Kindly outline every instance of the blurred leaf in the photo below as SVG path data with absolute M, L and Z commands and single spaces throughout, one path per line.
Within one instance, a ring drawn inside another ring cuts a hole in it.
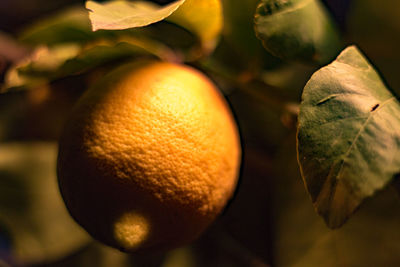
M 223 0 L 224 24 L 224 34 L 231 41 L 236 44 L 239 50 L 243 50 L 244 53 L 255 53 L 254 49 L 243 49 L 246 48 L 253 48 L 258 46 L 259 42 L 256 38 L 254 34 L 253 25 L 253 16 L 257 6 L 258 0 L 239 1 L 235 1 Z
M 96 241 L 92 241 L 86 246 L 80 250 L 76 253 L 65 258 L 58 259 L 50 264 L 40 265 L 36 267 L 69 267 L 73 266 L 96 267 L 132 267 L 137 265 L 132 264 L 131 260 L 132 256 L 129 254 L 121 252 L 113 248 L 103 245 Z
M 86 43 L 95 39 L 100 35 L 104 35 L 104 33 L 96 33 L 92 32 L 87 12 L 83 7 L 77 6 L 79 7 L 72 7 L 49 16 L 32 23 L 21 32 L 19 39 L 25 43 L 33 46 L 44 45 L 48 45 L 50 46 L 62 43 Z
M 103 4 L 99 4 L 91 1 L 87 2 L 87 8 L 94 12 L 89 13 L 94 29 L 106 29 L 110 30 L 115 29 L 126 29 L 144 26 L 160 21 L 164 19 L 186 29 L 197 37 L 200 41 L 201 46 L 194 50 L 190 51 L 191 55 L 189 57 L 195 59 L 203 54 L 207 54 L 212 51 L 217 43 L 223 24 L 222 6 L 220 0 L 183 0 L 176 1 L 166 6 L 159 6 L 150 2 L 138 1 L 134 2 L 114 1 Z M 180 38 L 180 36 L 175 36 L 175 38 Z
M 119 38 L 144 38 L 156 41 L 170 45 L 169 39 L 176 39 L 177 32 L 173 31 L 174 28 L 180 28 L 170 24 L 168 28 L 164 27 L 152 27 L 156 25 L 154 24 L 149 27 L 134 28 L 125 30 L 102 30 L 94 32 L 92 30 L 87 10 L 82 7 L 73 7 L 41 19 L 29 26 L 22 32 L 20 37 L 21 41 L 32 46 L 41 46 L 45 45 L 50 46 L 73 43 L 78 44 L 89 44 L 99 40 L 109 40 L 114 41 Z M 187 31 L 182 29 L 179 34 Z
M 61 69 L 57 71 L 55 76 L 64 76 L 78 73 L 105 63 L 117 60 L 126 60 L 138 56 L 144 56 L 157 57 L 166 60 L 172 60 L 175 55 L 169 48 L 158 42 L 143 38 L 137 38 L 121 37 L 112 41 L 102 40 L 86 46 L 77 57 L 74 58 L 65 62 Z
M 340 227 L 366 198 L 371 196 L 390 182 L 395 174 L 400 171 L 400 133 L 395 125 L 400 125 L 400 106 L 398 101 L 386 87 L 376 72 L 355 46 L 351 46 L 343 51 L 333 63 L 321 69 L 314 74 L 304 89 L 299 118 L 298 143 L 299 160 L 306 186 L 318 213 L 322 215 L 330 228 Z
M 275 228 L 275 266 L 309 267 L 314 266 L 334 267 L 341 266 L 398 266 L 400 259 L 400 236 L 398 229 L 400 224 L 400 202 L 395 190 L 390 187 L 367 201 L 362 205 L 360 209 L 349 222 L 340 229 L 330 230 L 316 213 L 309 201 L 309 197 L 305 191 L 298 168 L 296 157 L 294 138 L 291 138 L 289 142 L 282 148 L 275 163 L 276 173 L 275 202 L 276 210 L 273 215 Z
M 338 54 L 342 47 L 339 32 L 330 16 L 321 3 L 317 0 L 262 0 L 257 8 L 255 16 L 255 27 L 257 36 L 262 41 L 265 48 L 274 55 L 287 60 L 298 60 L 308 62 L 315 62 L 322 65 L 326 64 Z
M 2 88 L 2 91 L 6 91 L 11 88 L 25 86 L 34 86 L 42 84 L 47 81 L 46 77 L 23 75 L 25 74 L 19 72 L 20 68 L 28 67 L 37 71 L 38 72 L 51 72 L 59 68 L 66 61 L 77 56 L 80 51 L 80 46 L 76 44 L 66 44 L 50 48 L 43 46 L 39 47 L 28 57 L 10 69 L 6 75 L 4 88 Z
M 34 54 L 32 55 L 32 59 L 30 63 L 30 68 L 34 69 L 38 72 L 50 72 L 58 68 L 66 61 L 77 56 L 82 48 L 79 45 L 72 43 L 70 44 L 65 44 L 57 46 L 50 48 L 43 46 L 36 49 Z
M 260 68 L 266 66 L 268 67 L 277 65 L 277 59 L 272 56 L 263 48 L 261 43 L 255 36 L 253 19 L 257 4 L 260 0 L 233 1 L 229 0 L 222 0 L 223 6 L 223 11 L 224 23 L 222 44 L 225 45 L 218 51 L 223 53 L 221 57 L 230 67 L 234 66 L 240 69 L 250 70 L 256 72 Z M 228 50 L 231 54 L 226 54 Z
M 179 26 L 166 22 L 154 24 L 149 27 L 128 29 L 121 31 L 102 31 L 92 32 L 89 19 L 85 10 L 79 7 L 71 8 L 40 20 L 27 28 L 21 36 L 21 40 L 27 44 L 35 46 L 32 53 L 20 62 L 11 67 L 5 77 L 5 83 L 2 89 L 3 92 L 11 89 L 34 88 L 54 80 L 71 75 L 80 74 L 102 65 L 119 60 L 127 60 L 139 56 L 155 56 L 168 61 L 179 62 L 196 58 L 204 53 L 204 47 L 197 47 L 195 42 L 199 42 L 199 38 L 208 49 L 212 49 L 212 43 L 217 40 L 221 20 L 221 16 L 217 16 L 207 23 L 208 27 L 202 29 L 196 20 L 191 19 L 191 3 L 173 19 Z M 221 8 L 218 1 L 213 0 L 211 14 L 217 15 Z M 199 35 L 197 38 L 192 34 L 182 28 L 184 26 L 196 30 Z M 207 19 L 206 11 L 203 4 L 201 9 Z
M 88 242 L 89 237 L 70 217 L 65 207 L 60 195 L 55 174 L 57 147 L 55 143 L 2 143 L 0 152 L 0 225 L 5 226 L 11 237 L 13 255 L 20 263 L 34 263 L 53 260 L 71 253 Z
M 194 252 L 190 247 L 181 247 L 183 248 L 179 248 L 172 251 L 167 254 L 165 259 L 162 264 L 161 267 L 173 267 L 180 266 L 191 267 L 195 267 L 197 266 L 195 257 Z
M 86 1 L 86 7 L 89 11 L 89 17 L 91 21 L 93 31 L 102 29 L 113 30 L 118 30 L 145 26 L 160 21 L 169 16 L 183 4 L 186 0 L 179 0 L 165 6 L 161 6 L 154 3 L 142 1 L 137 1 L 133 2 L 116 0 L 117 1 L 110 1 L 101 4 L 93 1 Z
M 286 62 L 275 68 L 268 70 L 263 71 L 260 75 L 260 79 L 266 84 L 279 88 L 282 93 L 286 93 L 288 97 L 299 102 L 301 97 L 302 91 L 305 85 L 311 76 L 318 68 L 309 64 L 302 64 L 298 62 Z
M 29 58 L 15 66 L 6 74 L 6 82 L 2 92 L 25 87 L 32 87 L 64 77 L 79 74 L 106 63 L 118 60 L 124 60 L 131 59 L 137 56 L 155 56 L 166 60 L 174 57 L 174 53 L 166 47 L 160 43 L 145 39 L 125 38 L 120 37 L 114 41 L 102 40 L 84 46 L 80 46 L 76 44 L 63 44 L 51 47 L 38 47 Z
M 217 38 L 217 32 L 219 16 L 204 24 L 212 26 L 203 29 L 192 19 L 187 17 L 189 12 L 188 7 L 176 17 L 176 24 L 164 21 L 150 25 L 146 27 L 139 27 L 122 30 L 101 30 L 93 32 L 91 28 L 88 12 L 82 7 L 73 7 L 59 12 L 55 14 L 42 18 L 28 26 L 22 33 L 20 37 L 21 41 L 28 45 L 35 47 L 44 45 L 50 47 L 63 44 L 72 44 L 86 45 L 98 41 L 109 40 L 115 42 L 121 38 L 134 38 L 142 40 L 145 39 L 147 43 L 152 42 L 154 43 L 159 42 L 159 46 L 169 47 L 176 50 L 176 54 L 180 53 L 184 54 L 193 47 L 199 49 L 196 45 L 204 39 L 204 45 L 212 43 L 212 38 Z M 211 14 L 217 15 L 219 6 L 216 1 L 213 5 Z M 192 33 L 183 27 L 198 31 Z M 201 14 L 196 14 L 197 17 L 203 17 L 208 15 L 199 16 Z
M 172 15 L 166 18 L 166 20 L 177 24 L 188 30 L 198 36 L 201 41 L 202 47 L 206 52 L 213 50 L 218 40 L 223 27 L 223 17 L 221 0 L 186 0 Z

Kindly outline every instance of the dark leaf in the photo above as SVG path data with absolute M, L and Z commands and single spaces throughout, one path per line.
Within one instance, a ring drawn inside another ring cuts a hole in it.
M 94 40 L 100 36 L 104 35 L 104 33 L 96 33 L 92 32 L 89 17 L 88 19 L 87 11 L 82 7 L 78 6 L 66 9 L 33 22 L 23 30 L 19 37 L 20 41 L 24 43 L 32 46 L 45 45 L 49 46 L 67 43 L 86 43 Z
M 264 66 L 270 68 L 276 65 L 280 61 L 265 50 L 260 42 L 255 35 L 254 30 L 254 22 L 253 24 L 254 14 L 259 0 L 234 1 L 228 0 L 222 0 L 224 17 L 223 42 L 220 42 L 225 46 L 221 48 L 219 52 L 226 53 L 222 55 L 224 62 L 228 62 L 229 67 L 236 67 L 236 69 L 256 72 Z
M 257 8 L 255 16 L 255 27 L 258 38 L 261 39 L 265 48 L 274 55 L 287 60 L 299 60 L 307 62 L 316 62 L 322 65 L 333 59 L 339 52 L 342 47 L 340 35 L 336 26 L 328 13 L 320 2 L 316 0 L 262 0 Z

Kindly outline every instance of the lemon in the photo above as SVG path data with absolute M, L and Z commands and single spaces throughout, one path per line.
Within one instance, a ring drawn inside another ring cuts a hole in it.
M 151 250 L 163 250 L 187 244 L 199 236 L 215 219 L 232 196 L 237 183 L 241 152 L 238 130 L 228 105 L 213 83 L 203 74 L 188 66 L 158 61 L 140 61 L 125 65 L 106 75 L 83 95 L 72 112 L 60 141 L 57 171 L 60 189 L 67 207 L 73 218 L 97 240 L 124 251 Z

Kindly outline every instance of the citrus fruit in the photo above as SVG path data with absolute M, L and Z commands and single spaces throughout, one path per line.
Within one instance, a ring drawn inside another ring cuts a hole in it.
M 106 75 L 83 95 L 73 110 L 60 140 L 57 171 L 61 193 L 71 216 L 96 239 L 124 251 L 167 249 L 183 245 L 195 239 L 211 224 L 232 196 L 237 182 L 241 153 L 239 137 L 236 125 L 229 108 L 222 95 L 208 78 L 191 67 L 172 63 L 153 61 L 139 61 L 122 66 Z

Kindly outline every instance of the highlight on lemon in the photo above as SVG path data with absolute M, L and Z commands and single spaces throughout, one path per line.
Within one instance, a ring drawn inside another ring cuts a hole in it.
M 228 105 L 216 87 L 205 75 L 188 66 L 164 62 L 140 60 L 120 67 L 105 76 L 82 96 L 72 112 L 60 140 L 57 171 L 60 189 L 67 207 L 73 218 L 96 239 L 121 250 L 131 252 L 141 250 L 169 249 L 189 243 L 195 239 L 215 220 L 233 194 L 237 183 L 241 154 L 241 149 L 237 127 Z

